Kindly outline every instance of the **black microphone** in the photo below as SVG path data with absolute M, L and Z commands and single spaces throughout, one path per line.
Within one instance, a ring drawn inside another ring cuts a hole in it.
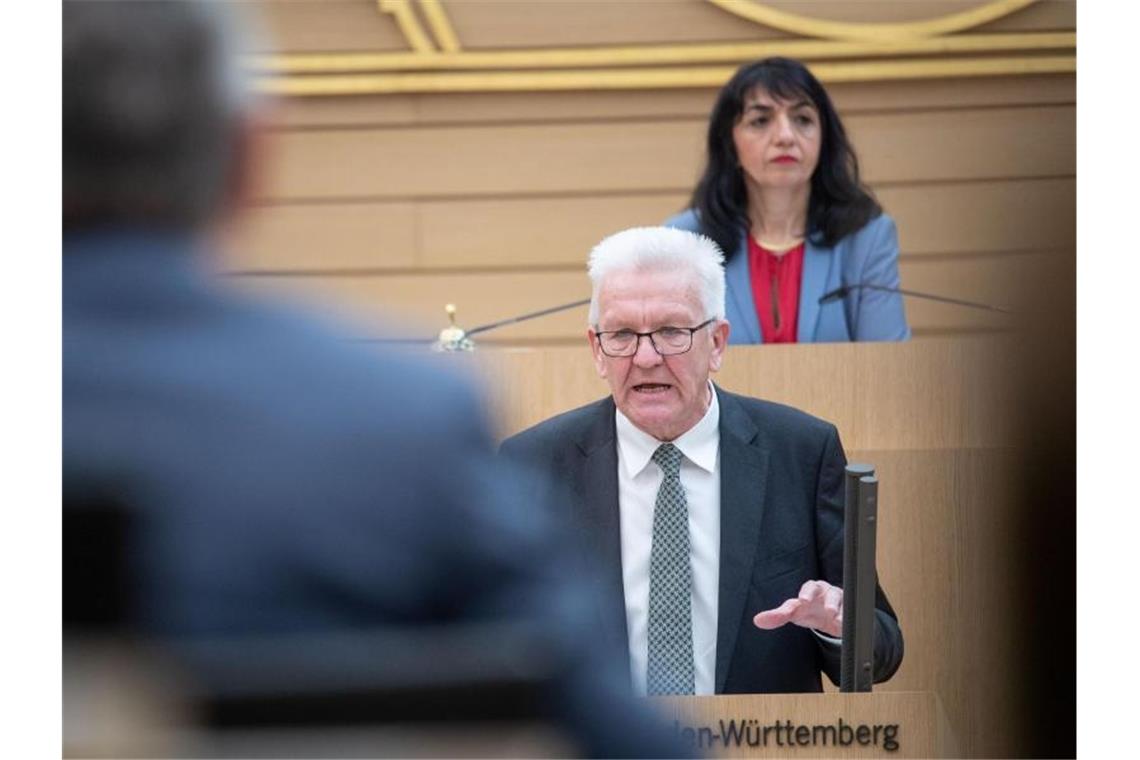
M 1013 314 L 1011 310 L 991 305 L 899 288 L 890 287 L 864 282 L 842 286 L 826 293 L 819 300 L 819 304 L 822 305 L 839 300 L 847 296 L 850 292 L 863 289 L 874 290 L 935 301 L 1008 314 Z
M 374 343 L 395 343 L 432 344 L 437 350 L 448 351 L 466 351 L 474 349 L 474 344 L 470 339 L 471 335 L 489 331 L 511 324 L 523 322 L 589 304 L 592 299 L 588 298 L 481 325 L 467 331 L 457 326 L 454 321 L 455 307 L 449 303 L 446 308 L 451 325 L 440 332 L 438 339 L 424 338 L 379 338 L 363 339 L 359 342 Z
M 487 331 L 511 324 L 527 321 L 550 314 L 589 304 L 591 299 L 587 298 L 580 300 L 502 320 L 478 326 L 466 331 L 467 336 Z

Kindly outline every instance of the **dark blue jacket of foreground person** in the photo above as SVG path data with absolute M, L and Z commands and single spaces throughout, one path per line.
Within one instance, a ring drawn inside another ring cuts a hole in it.
M 63 259 L 63 472 L 65 493 L 99 494 L 129 508 L 136 524 L 128 557 L 131 577 L 137 580 L 134 614 L 150 634 L 185 639 L 240 635 L 324 634 L 391 626 L 506 621 L 523 622 L 542 632 L 559 663 L 550 696 L 550 714 L 568 729 L 586 755 L 673 755 L 672 735 L 628 695 L 619 653 L 603 646 L 591 630 L 592 590 L 547 511 L 516 496 L 522 476 L 495 459 L 474 395 L 465 383 L 422 361 L 349 342 L 318 322 L 238 294 L 202 266 L 203 254 L 188 237 L 165 233 L 107 229 L 65 235 Z

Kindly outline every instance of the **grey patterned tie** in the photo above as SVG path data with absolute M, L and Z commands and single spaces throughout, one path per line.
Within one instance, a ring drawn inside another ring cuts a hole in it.
M 668 443 L 659 446 L 651 458 L 662 468 L 664 478 L 657 495 L 654 515 L 649 579 L 647 694 L 694 694 L 694 672 L 691 615 L 692 573 L 690 559 L 690 542 L 686 498 L 678 475 L 683 454 L 674 446 Z

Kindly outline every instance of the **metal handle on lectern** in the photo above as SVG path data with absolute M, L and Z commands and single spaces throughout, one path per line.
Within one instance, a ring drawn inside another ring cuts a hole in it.
M 851 464 L 846 467 L 845 484 L 845 537 L 844 541 L 843 616 L 840 692 L 870 692 L 872 687 L 876 580 L 875 565 L 878 481 L 871 465 Z

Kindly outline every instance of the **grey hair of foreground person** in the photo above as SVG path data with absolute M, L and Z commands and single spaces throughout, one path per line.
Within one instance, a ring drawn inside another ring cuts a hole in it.
M 625 230 L 606 237 L 593 248 L 589 258 L 588 273 L 592 283 L 592 293 L 588 317 L 589 325 L 596 327 L 600 315 L 599 296 L 606 277 L 615 272 L 637 271 L 656 272 L 689 268 L 692 274 L 694 284 L 706 318 L 725 319 L 725 279 L 723 266 L 724 254 L 710 238 L 693 232 L 668 227 L 639 227 Z
M 246 14 L 222 3 L 168 2 L 65 2 L 62 9 L 63 229 L 122 224 L 145 224 L 160 228 L 190 230 L 204 226 L 225 209 L 233 197 L 238 175 L 235 164 L 244 158 L 247 125 L 256 103 L 237 53 L 251 32 Z

